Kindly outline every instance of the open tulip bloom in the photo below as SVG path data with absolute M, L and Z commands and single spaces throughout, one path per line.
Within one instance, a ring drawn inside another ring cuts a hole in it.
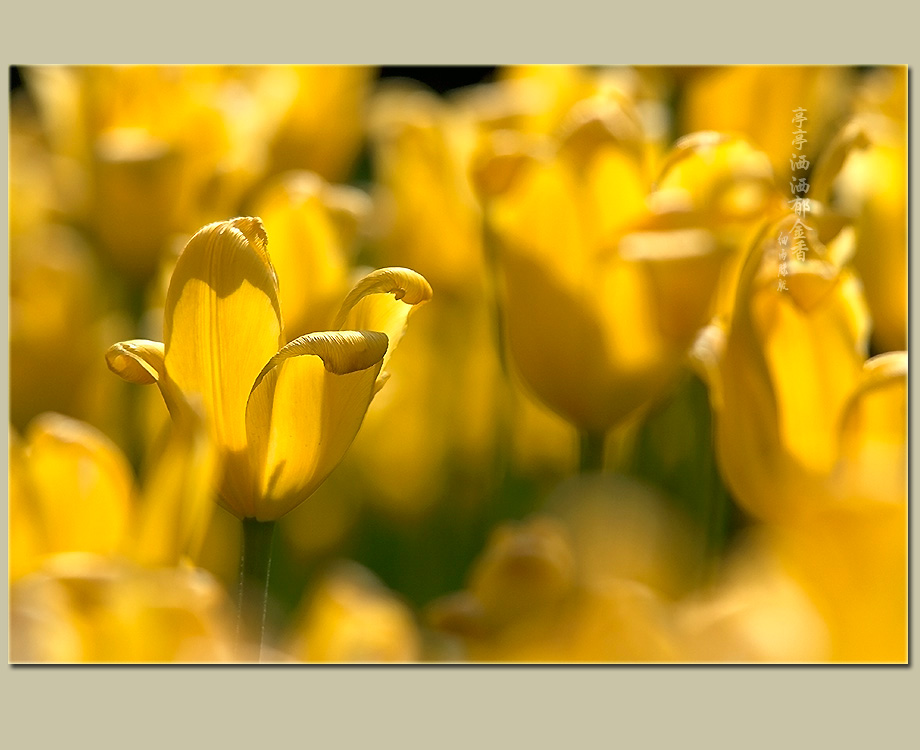
M 259 219 L 246 217 L 207 225 L 192 237 L 179 258 L 166 295 L 163 343 L 139 340 L 117 343 L 105 355 L 110 369 L 132 383 L 157 384 L 174 421 L 181 419 L 189 401 L 200 401 L 209 419 L 211 434 L 223 455 L 223 471 L 218 494 L 221 505 L 245 522 L 244 554 L 249 542 L 249 530 L 279 519 L 306 499 L 335 468 L 354 439 L 372 399 L 386 379 L 386 363 L 403 332 L 411 309 L 431 298 L 431 288 L 423 277 L 409 269 L 391 268 L 376 270 L 360 280 L 343 302 L 332 331 L 308 334 L 285 344 L 277 277 L 269 259 L 267 235 Z
M 411 308 L 431 298 L 431 289 L 423 277 L 405 268 L 380 269 L 363 278 L 346 298 L 335 321 L 335 331 L 307 334 L 284 345 L 278 282 L 267 251 L 267 236 L 258 218 L 239 218 L 206 226 L 193 236 L 178 260 L 166 297 L 163 343 L 138 340 L 117 343 L 107 353 L 108 366 L 128 382 L 157 384 L 174 419 L 179 418 L 187 398 L 200 398 L 210 419 L 213 437 L 224 453 L 224 472 L 219 494 L 221 505 L 240 518 L 274 521 L 304 501 L 336 466 L 355 437 L 372 398 L 386 377 L 383 367 L 402 334 Z

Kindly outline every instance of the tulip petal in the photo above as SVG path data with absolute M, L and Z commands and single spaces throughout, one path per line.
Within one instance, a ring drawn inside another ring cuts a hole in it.
M 291 172 L 282 176 L 263 192 L 257 203 L 258 212 L 272 231 L 272 263 L 282 281 L 280 291 L 285 328 L 290 336 L 326 329 L 350 283 L 348 272 L 349 252 L 358 229 L 359 219 L 364 211 L 363 202 L 368 196 L 354 188 L 329 185 L 316 175 L 308 172 Z
M 273 521 L 293 509 L 311 494 L 337 465 L 354 439 L 370 403 L 387 347 L 387 336 L 377 331 L 339 331 L 310 334 L 288 344 L 271 359 L 256 380 L 246 411 L 246 425 L 253 465 L 257 468 L 257 488 L 252 497 L 259 498 L 242 508 L 243 516 Z
M 165 364 L 169 379 L 188 397 L 199 396 L 218 445 L 226 452 L 226 473 L 220 495 L 229 506 L 238 507 L 248 502 L 252 486 L 246 451 L 245 408 L 252 386 L 262 367 L 284 342 L 277 281 L 267 253 L 267 236 L 258 218 L 238 218 L 206 226 L 193 236 L 179 258 L 168 289 L 164 311 Z
M 204 417 L 197 411 L 190 408 L 184 413 L 189 417 L 174 422 L 168 439 L 157 454 L 144 486 L 142 507 L 132 558 L 145 565 L 176 566 L 186 555 L 194 561 L 199 552 L 214 508 L 213 493 L 219 464 L 216 448 L 208 438 Z
M 836 477 L 843 496 L 859 501 L 874 499 L 905 504 L 907 497 L 907 352 L 893 352 L 874 357 L 865 363 L 860 381 L 844 412 L 841 424 L 841 445 Z
M 118 343 L 110 347 L 105 356 L 106 362 L 110 370 L 129 383 L 140 384 L 157 384 L 172 418 L 178 419 L 182 411 L 181 407 L 185 399 L 172 382 L 166 376 L 164 357 L 164 347 L 163 343 L 144 340 L 131 340 Z
M 118 552 L 130 519 L 134 485 L 131 469 L 122 453 L 103 434 L 86 424 L 58 414 L 46 413 L 35 419 L 30 426 L 27 436 L 28 485 L 33 490 L 41 526 L 45 539 L 45 550 L 50 553 L 77 551 L 110 554 Z
M 383 360 L 380 376 L 380 387 L 386 379 L 386 367 L 393 352 L 405 332 L 408 316 L 416 306 L 430 300 L 432 296 L 431 287 L 423 276 L 409 269 L 396 267 L 379 269 L 372 272 L 359 281 L 345 299 L 336 318 L 333 328 L 338 330 L 377 331 L 386 334 L 389 344 Z

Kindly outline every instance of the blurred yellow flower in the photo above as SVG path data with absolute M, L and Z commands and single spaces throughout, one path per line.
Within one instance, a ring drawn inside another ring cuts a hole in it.
M 175 425 L 153 453 L 140 489 L 121 450 L 100 432 L 88 424 L 58 414 L 46 413 L 32 421 L 23 441 L 11 431 L 10 448 L 10 494 L 11 534 L 10 575 L 13 579 L 38 568 L 46 558 L 62 553 L 79 552 L 128 558 L 143 565 L 174 565 L 197 554 L 211 514 L 210 496 L 217 469 L 217 455 L 207 439 L 202 419 L 188 406 L 185 419 Z
M 638 121 L 627 101 L 613 97 L 586 101 L 574 111 L 562 138 L 550 143 L 515 139 L 504 132 L 496 133 L 477 164 L 477 181 L 485 198 L 487 226 L 495 240 L 503 285 L 503 308 L 509 349 L 523 378 L 543 402 L 587 433 L 602 434 L 663 392 L 678 374 L 697 329 L 710 319 L 713 294 L 724 257 L 709 227 L 691 210 L 647 203 L 650 170 Z
M 125 431 L 122 405 L 123 385 L 110 379 L 96 352 L 112 337 L 123 334 L 124 315 L 111 309 L 114 296 L 85 237 L 54 215 L 47 154 L 43 154 L 38 135 L 11 113 L 10 156 L 9 302 L 10 420 L 20 431 L 37 415 L 46 411 L 62 412 L 91 422 L 117 438 Z
M 844 456 L 841 441 L 847 412 L 857 403 L 860 382 L 865 378 L 898 377 L 898 366 L 879 369 L 880 362 L 866 361 L 869 319 L 858 279 L 845 263 L 853 251 L 853 229 L 834 227 L 816 211 L 806 221 L 818 229 L 801 228 L 805 250 L 802 261 L 793 255 L 793 236 L 798 220 L 793 214 L 766 229 L 748 257 L 740 281 L 734 314 L 727 335 L 712 331 L 698 342 L 697 353 L 708 361 L 716 423 L 716 443 L 722 470 L 731 490 L 745 509 L 766 520 L 788 519 L 822 506 L 838 495 L 857 491 L 834 479 L 836 473 L 853 470 L 855 456 Z M 782 279 L 788 286 L 788 292 L 779 290 Z M 871 429 L 867 422 L 852 429 Z
M 265 225 L 272 227 L 272 247 L 271 260 L 278 276 L 284 283 L 280 290 L 281 310 L 288 336 L 293 337 L 326 328 L 334 316 L 341 300 L 350 287 L 353 249 L 360 228 L 370 211 L 370 198 L 360 190 L 347 186 L 330 184 L 313 172 L 296 171 L 282 174 L 263 188 L 253 203 L 255 211 Z
M 668 606 L 653 589 L 637 581 L 615 576 L 601 582 L 586 577 L 576 562 L 571 540 L 564 526 L 551 517 L 536 516 L 519 523 L 506 523 L 495 529 L 482 555 L 475 561 L 467 590 L 438 599 L 429 606 L 428 615 L 434 629 L 461 640 L 466 658 L 476 661 L 499 662 L 643 662 L 672 660 L 676 656 Z
M 10 448 L 10 492 L 11 538 L 17 542 L 11 551 L 11 578 L 36 567 L 44 557 L 57 553 L 79 551 L 108 555 L 122 551 L 132 520 L 136 498 L 133 473 L 121 451 L 103 435 L 88 425 L 56 414 L 47 413 L 33 420 L 23 444 L 12 433 Z M 36 543 L 29 554 L 17 554 L 22 539 L 34 539 Z
M 208 225 L 192 237 L 178 261 L 170 283 L 165 306 L 164 343 L 136 340 L 113 345 L 106 356 L 110 369 L 134 383 L 157 384 L 174 419 L 180 416 L 182 394 L 201 398 L 213 436 L 223 453 L 225 467 L 220 492 L 220 503 L 237 517 L 267 521 L 279 518 L 305 500 L 339 462 L 353 440 L 373 396 L 386 379 L 386 362 L 403 332 L 411 309 L 431 297 L 431 289 L 422 277 L 406 269 L 383 269 L 367 275 L 346 297 L 332 332 L 307 334 L 285 345 L 277 280 L 268 255 L 266 234 L 258 218 L 240 218 Z
M 739 65 L 696 68 L 688 78 L 684 94 L 684 102 L 677 115 L 683 132 L 709 130 L 738 134 L 749 140 L 754 147 L 768 154 L 777 175 L 784 180 L 790 172 L 789 157 L 794 127 L 792 120 L 794 108 L 804 108 L 809 119 L 805 125 L 807 143 L 806 154 L 817 155 L 832 135 L 836 123 L 851 104 L 854 69 L 839 66 L 777 65 Z
M 698 342 L 697 353 L 708 366 L 715 417 L 716 448 L 723 477 L 742 508 L 769 524 L 769 533 L 789 570 L 796 575 L 823 615 L 831 632 L 832 658 L 847 661 L 900 661 L 906 654 L 907 452 L 907 352 L 892 352 L 866 360 L 869 319 L 858 279 L 845 264 L 853 249 L 853 231 L 823 217 L 816 203 L 804 230 L 805 260 L 787 257 L 786 290 L 780 290 L 781 237 L 792 235 L 798 218 L 793 215 L 768 228 L 753 248 L 742 273 L 734 314 L 727 334 L 711 331 Z
M 306 662 L 359 663 L 404 663 L 417 661 L 421 654 L 421 637 L 410 609 L 390 592 L 367 570 L 353 563 L 339 565 L 325 574 L 309 596 L 304 609 L 293 629 L 286 651 L 298 660 Z
M 207 572 L 192 568 L 210 520 L 217 458 L 200 418 L 190 406 L 187 420 L 177 424 L 154 454 L 141 487 L 136 485 L 132 471 L 119 448 L 91 426 L 58 414 L 45 413 L 31 423 L 24 440 L 10 432 L 10 654 L 13 661 L 95 662 L 104 661 L 135 662 L 223 660 L 230 657 L 227 604 L 220 588 Z
M 681 137 L 663 160 L 651 199 L 664 206 L 682 207 L 686 210 L 692 210 L 712 233 L 725 257 L 717 298 L 716 314 L 730 315 L 741 268 L 751 243 L 765 222 L 777 218 L 786 212 L 785 195 L 778 189 L 769 157 L 741 137 L 710 131 L 701 131 Z
M 839 131 L 816 166 L 812 190 L 816 199 L 826 202 L 828 208 L 851 221 L 856 232 L 856 245 L 852 264 L 862 280 L 872 320 L 872 343 L 878 352 L 904 350 L 907 344 L 908 288 L 908 239 L 907 210 L 908 168 L 906 123 L 888 119 L 876 113 L 856 116 Z
M 295 169 L 304 169 L 316 172 L 326 179 L 335 182 L 346 180 L 362 144 L 366 129 L 365 116 L 366 101 L 375 71 L 372 67 L 353 65 L 299 65 L 295 66 L 269 66 L 257 68 L 257 90 L 264 107 L 277 114 L 278 121 L 271 135 L 268 150 L 269 174 Z
M 127 561 L 102 558 L 86 553 L 67 553 L 52 558 L 41 570 L 17 582 L 10 590 L 10 661 L 20 663 L 40 662 L 61 663 L 196 663 L 232 660 L 232 620 L 223 591 L 206 572 L 186 567 L 150 569 Z
M 151 275 L 170 235 L 191 229 L 215 214 L 226 214 L 243 188 L 224 185 L 228 173 L 238 173 L 237 181 L 244 185 L 256 178 L 261 160 L 254 148 L 271 122 L 252 94 L 246 94 L 229 69 L 216 66 L 37 66 L 26 69 L 55 161 L 60 207 L 90 232 L 104 252 L 125 277 L 143 281 Z
M 694 663 L 803 663 L 826 662 L 831 655 L 830 632 L 821 612 L 801 584 L 790 573 L 769 543 L 768 534 L 754 532 L 747 535 L 723 563 L 721 575 L 713 586 L 693 593 L 680 603 L 675 614 L 675 623 L 682 659 Z
M 463 110 L 420 87 L 393 85 L 378 92 L 373 100 L 370 123 L 375 167 L 375 200 L 377 231 L 377 251 L 382 261 L 415 267 L 440 288 L 462 295 L 464 287 L 480 280 L 483 266 L 480 213 L 467 172 L 467 166 L 475 143 L 473 122 Z

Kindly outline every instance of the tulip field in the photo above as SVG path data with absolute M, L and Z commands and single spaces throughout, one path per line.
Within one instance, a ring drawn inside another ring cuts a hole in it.
M 14 663 L 511 664 L 906 664 L 908 657 L 908 226 L 907 66 L 524 66 L 392 69 L 360 66 L 21 66 L 14 70 L 9 123 L 9 661 Z

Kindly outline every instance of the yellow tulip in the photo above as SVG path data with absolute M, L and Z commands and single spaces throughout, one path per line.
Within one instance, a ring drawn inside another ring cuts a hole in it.
M 266 107 L 275 113 L 278 121 L 270 138 L 268 153 L 270 174 L 295 169 L 310 170 L 333 182 L 346 180 L 361 146 L 365 128 L 364 120 L 366 101 L 374 76 L 374 68 L 354 65 L 303 65 L 299 66 L 269 66 L 259 70 L 256 91 Z
M 478 162 L 478 183 L 485 194 L 488 228 L 495 240 L 503 285 L 503 308 L 509 349 L 525 382 L 545 404 L 587 433 L 602 434 L 662 393 L 676 377 L 697 329 L 708 321 L 723 258 L 713 233 L 694 212 L 670 205 L 647 205 L 650 171 L 638 121 L 627 102 L 615 97 L 593 101 L 575 113 L 566 133 L 557 142 L 507 144 L 508 134 L 496 134 L 488 155 Z
M 908 259 L 907 228 L 907 133 L 905 125 L 878 115 L 862 114 L 842 128 L 817 165 L 812 192 L 832 209 L 852 221 L 857 234 L 853 264 L 863 282 L 872 320 L 872 340 L 874 346 L 879 352 L 901 350 L 907 346 L 907 281 Z
M 24 444 L 12 443 L 10 460 L 11 514 L 22 521 L 23 531 L 39 541 L 31 560 L 13 556 L 11 570 L 31 570 L 47 555 L 76 551 L 110 555 L 120 552 L 132 523 L 136 494 L 133 474 L 121 451 L 101 433 L 88 425 L 60 415 L 48 413 L 32 420 Z M 14 526 L 11 536 L 18 537 L 20 533 Z
M 134 662 L 224 660 L 231 657 L 226 601 L 216 581 L 204 570 L 192 568 L 210 519 L 217 458 L 197 411 L 188 406 L 187 419 L 175 426 L 154 456 L 140 489 L 122 452 L 92 426 L 58 414 L 45 414 L 33 421 L 23 441 L 10 433 L 10 550 L 11 658 L 15 661 L 89 662 L 106 661 Z
M 63 413 L 89 421 L 117 439 L 124 433 L 123 384 L 112 381 L 98 355 L 92 354 L 114 336 L 122 335 L 120 315 L 110 310 L 113 297 L 111 285 L 104 283 L 92 246 L 81 233 L 61 220 L 53 175 L 53 160 L 35 120 L 19 102 L 11 103 L 10 122 L 9 332 L 10 358 L 10 422 L 23 431 L 32 419 L 47 410 Z
M 717 315 L 730 315 L 740 271 L 748 249 L 765 221 L 781 216 L 786 210 L 785 196 L 777 187 L 772 166 L 766 153 L 757 150 L 741 137 L 704 130 L 682 137 L 664 159 L 655 183 L 654 200 L 665 205 L 685 206 L 692 209 L 712 232 L 726 258 L 718 293 Z
M 847 111 L 852 95 L 853 69 L 834 66 L 741 65 L 698 68 L 689 79 L 684 92 L 684 101 L 678 115 L 682 133 L 706 130 L 737 133 L 749 140 L 754 147 L 768 154 L 777 175 L 784 181 L 791 171 L 789 161 L 795 127 L 792 122 L 793 109 L 804 108 L 808 119 L 804 124 L 806 142 L 803 153 L 816 157 L 833 133 L 834 124 Z
M 376 178 L 375 200 L 378 214 L 377 251 L 383 262 L 415 267 L 441 289 L 446 288 L 459 296 L 470 283 L 479 283 L 483 267 L 480 214 L 467 172 L 467 165 L 473 148 L 475 132 L 463 110 L 420 87 L 392 86 L 380 91 L 373 100 L 370 123 Z
M 777 548 L 825 616 L 833 639 L 833 659 L 851 662 L 905 662 L 907 658 L 908 527 L 907 517 L 907 353 L 894 351 L 866 361 L 854 392 L 848 398 L 840 423 L 839 458 L 826 485 L 833 504 L 795 524 L 786 525 L 774 532 Z
M 661 76 L 652 68 L 598 67 L 567 65 L 512 65 L 498 69 L 495 83 L 478 85 L 456 93 L 456 98 L 484 129 L 491 131 L 506 129 L 524 133 L 551 134 L 562 125 L 575 107 L 597 96 L 618 95 L 635 102 L 651 146 L 659 140 L 668 126 Z
M 25 69 L 26 80 L 35 97 L 55 161 L 61 209 L 86 228 L 122 275 L 145 282 L 153 272 L 171 234 L 187 231 L 216 215 L 226 214 L 263 165 L 254 145 L 262 142 L 274 120 L 254 94 L 240 83 L 230 69 L 214 66 L 38 66 Z
M 906 656 L 907 464 L 907 352 L 892 352 L 866 360 L 869 321 L 859 282 L 846 263 L 853 247 L 853 233 L 822 218 L 816 203 L 805 233 L 805 260 L 788 258 L 787 290 L 779 289 L 780 235 L 791 231 L 797 217 L 792 216 L 769 228 L 754 247 L 742 272 L 734 314 L 725 338 L 715 334 L 699 342 L 698 354 L 709 361 L 717 454 L 723 477 L 741 507 L 768 524 L 768 532 L 784 563 L 811 597 L 830 630 L 832 659 L 848 661 L 900 661 Z
M 337 331 L 308 334 L 285 344 L 276 274 L 269 259 L 266 234 L 258 218 L 240 218 L 208 225 L 193 236 L 180 257 L 170 283 L 165 306 L 164 343 L 136 340 L 113 345 L 106 355 L 110 369 L 134 383 L 157 384 L 174 419 L 181 414 L 182 395 L 200 398 L 215 440 L 222 452 L 225 465 L 219 502 L 238 518 L 272 521 L 286 514 L 309 496 L 339 462 L 356 435 L 372 397 L 386 377 L 385 365 L 404 329 L 412 307 L 429 299 L 432 291 L 423 277 L 406 269 L 382 269 L 365 276 L 345 299 L 335 325 Z
M 212 484 L 216 474 L 216 455 L 207 438 L 203 422 L 194 409 L 186 407 L 187 418 L 176 425 L 154 453 L 140 489 L 124 454 L 111 440 L 90 425 L 58 414 L 46 413 L 32 421 L 22 442 L 11 432 L 10 459 L 11 521 L 16 547 L 11 552 L 11 578 L 36 569 L 47 558 L 61 553 L 80 552 L 112 557 L 126 557 L 145 566 L 173 565 L 189 557 L 195 557 L 210 518 Z
M 194 663 L 232 660 L 232 628 L 225 596 L 215 580 L 202 571 L 185 567 L 151 569 L 129 562 L 78 552 L 54 556 L 41 570 L 16 582 L 10 589 L 10 661 L 20 663 L 46 662 L 55 663 Z
M 255 212 L 272 230 L 272 265 L 285 284 L 280 291 L 282 316 L 289 336 L 296 336 L 325 328 L 335 315 L 339 302 L 350 287 L 351 257 L 360 226 L 370 209 L 370 197 L 356 188 L 330 184 L 314 173 L 301 171 L 287 173 L 274 180 L 261 191 L 253 205 Z
M 287 650 L 294 658 L 304 662 L 361 663 L 405 663 L 418 661 L 421 654 L 421 640 L 418 628 L 408 607 L 382 585 L 370 572 L 355 564 L 340 564 L 325 575 L 310 595 L 289 639 Z
M 742 273 L 734 315 L 723 342 L 717 337 L 700 341 L 699 353 L 708 354 L 716 419 L 716 444 L 722 471 L 737 500 L 751 513 L 766 520 L 789 519 L 830 502 L 833 473 L 847 466 L 840 453 L 840 431 L 848 406 L 861 380 L 878 365 L 866 359 L 869 321 L 859 282 L 845 262 L 853 250 L 853 232 L 848 227 L 836 232 L 816 211 L 805 219 L 816 228 L 804 230 L 805 260 L 794 258 L 792 235 L 797 219 L 793 214 L 765 230 L 749 256 Z M 781 245 L 780 236 L 789 236 L 788 245 Z M 785 263 L 786 276 L 780 276 L 780 263 Z M 784 282 L 789 291 L 779 289 Z
M 672 660 L 675 654 L 668 607 L 655 591 L 638 581 L 615 577 L 599 582 L 581 570 L 567 529 L 555 519 L 537 516 L 520 523 L 507 523 L 494 530 L 486 549 L 474 565 L 467 590 L 434 601 L 428 613 L 434 629 L 461 640 L 466 658 L 476 661 L 503 662 L 643 662 Z
M 385 504 L 387 512 L 419 516 L 440 502 L 459 471 L 470 504 L 488 494 L 487 484 L 494 480 L 495 446 L 513 439 L 514 462 L 528 470 L 571 462 L 572 427 L 522 393 L 519 383 L 509 385 L 495 349 L 494 284 L 483 254 L 482 213 L 469 172 L 480 116 L 467 97 L 456 94 L 444 99 L 420 87 L 402 84 L 383 88 L 372 101 L 371 138 L 378 182 L 374 194 L 377 211 L 373 250 L 380 261 L 412 266 L 436 283 L 440 295 L 413 340 L 412 368 L 369 418 L 352 454 L 353 472 L 364 476 L 374 490 L 362 494 Z M 412 468 L 401 471 L 402 458 L 410 456 Z

